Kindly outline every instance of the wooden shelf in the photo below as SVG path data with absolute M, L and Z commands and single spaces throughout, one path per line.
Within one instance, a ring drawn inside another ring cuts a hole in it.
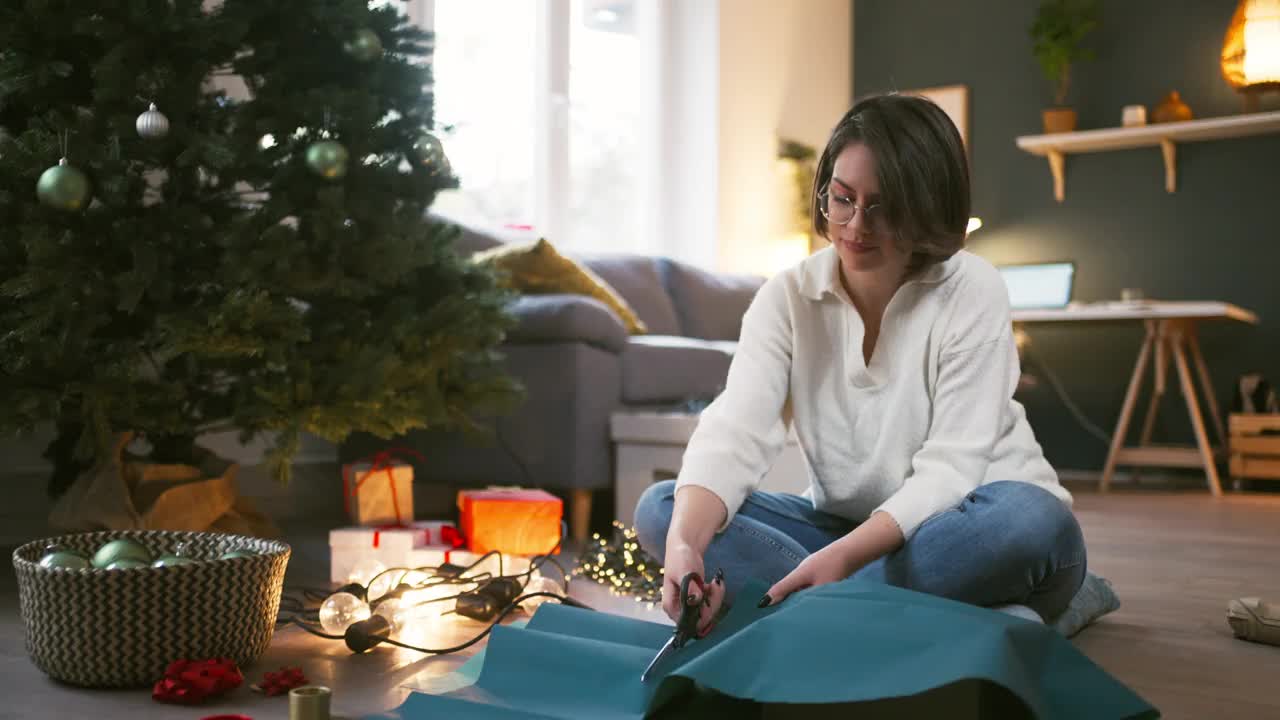
M 1111 128 L 1052 134 L 1021 136 L 1015 139 L 1019 148 L 1031 154 L 1047 157 L 1054 182 L 1055 197 L 1059 203 L 1065 199 L 1065 154 L 1096 152 L 1160 146 L 1165 168 L 1165 188 L 1170 194 L 1176 190 L 1176 143 L 1222 139 L 1280 132 L 1280 111 L 1276 111 L 1133 127 Z

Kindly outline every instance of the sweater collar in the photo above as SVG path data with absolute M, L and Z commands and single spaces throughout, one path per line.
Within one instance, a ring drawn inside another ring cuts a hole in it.
M 833 246 L 828 246 L 805 260 L 800 267 L 800 279 L 799 288 L 802 295 L 818 302 L 828 295 L 843 297 L 844 292 L 839 280 L 839 257 Z M 913 283 L 934 284 L 943 282 L 958 270 L 967 251 L 962 249 L 946 260 L 932 265 L 919 275 L 908 280 L 904 285 L 909 285 Z

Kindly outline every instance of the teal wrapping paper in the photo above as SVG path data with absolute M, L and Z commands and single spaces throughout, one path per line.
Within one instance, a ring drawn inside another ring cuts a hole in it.
M 420 718 L 587 718 L 630 720 L 649 717 L 695 717 L 722 710 L 736 717 L 785 717 L 787 709 L 811 711 L 859 704 L 862 711 L 923 712 L 935 700 L 950 718 L 998 713 L 1000 717 L 1056 719 L 1156 718 L 1156 709 L 1084 656 L 1050 627 L 989 610 L 877 583 L 848 580 L 803 591 L 764 610 L 739 602 L 708 637 L 692 642 L 656 667 L 648 683 L 640 683 L 641 672 L 671 634 L 673 627 L 549 603 L 542 605 L 525 628 L 495 627 L 480 674 L 474 685 L 438 695 L 415 693 L 397 710 L 385 717 L 413 720 Z M 767 587 L 752 582 L 740 597 L 760 597 Z

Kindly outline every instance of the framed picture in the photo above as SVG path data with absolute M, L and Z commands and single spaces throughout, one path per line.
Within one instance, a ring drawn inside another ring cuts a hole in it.
M 906 94 L 924 97 L 931 100 L 944 110 L 955 124 L 958 129 L 967 152 L 970 151 L 969 140 L 969 93 L 966 85 L 949 85 L 903 92 Z

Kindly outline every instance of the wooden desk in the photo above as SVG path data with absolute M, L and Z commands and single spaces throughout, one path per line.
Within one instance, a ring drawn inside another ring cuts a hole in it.
M 1216 462 L 1226 442 L 1223 419 L 1199 345 L 1196 330 L 1199 322 L 1214 320 L 1233 321 L 1256 325 L 1259 318 L 1250 311 L 1222 302 L 1176 302 L 1148 301 L 1100 303 L 1062 309 L 1014 311 L 1014 323 L 1142 321 L 1146 332 L 1115 428 L 1100 483 L 1102 493 L 1108 490 L 1117 465 L 1144 467 L 1203 467 L 1210 491 L 1216 496 L 1222 493 Z M 1150 441 L 1156 411 L 1166 388 L 1167 365 L 1171 357 L 1176 366 L 1183 396 L 1196 440 L 1196 446 L 1151 445 Z M 1124 446 L 1139 391 L 1153 350 L 1155 354 L 1153 389 L 1144 419 L 1139 446 Z M 1193 363 L 1220 445 L 1216 448 L 1210 444 L 1190 367 Z

